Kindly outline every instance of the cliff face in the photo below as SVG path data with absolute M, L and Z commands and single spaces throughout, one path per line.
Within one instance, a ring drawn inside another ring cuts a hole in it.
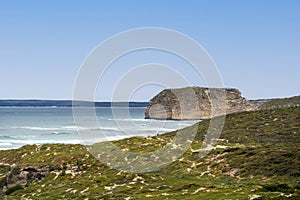
M 241 92 L 237 89 L 229 88 L 224 89 L 216 88 L 188 87 L 187 88 L 171 89 L 166 89 L 162 91 L 153 98 L 150 101 L 146 109 L 145 114 L 145 119 L 172 119 L 176 120 L 187 119 L 207 119 L 221 114 L 225 114 L 225 112 L 221 112 L 222 110 L 227 112 L 226 114 L 238 112 L 255 110 L 256 106 L 241 96 Z M 212 113 L 212 107 L 214 107 L 215 113 Z

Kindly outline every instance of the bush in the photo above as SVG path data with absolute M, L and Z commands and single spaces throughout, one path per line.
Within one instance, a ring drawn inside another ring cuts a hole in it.
M 273 192 L 278 192 L 289 193 L 293 193 L 294 191 L 294 189 L 290 187 L 286 184 L 284 183 L 280 183 L 282 184 L 274 184 L 264 185 L 263 188 L 268 191 Z
M 14 192 L 18 190 L 22 190 L 23 188 L 23 186 L 19 185 L 15 185 L 17 186 L 10 187 L 5 193 L 5 195 L 9 195 Z

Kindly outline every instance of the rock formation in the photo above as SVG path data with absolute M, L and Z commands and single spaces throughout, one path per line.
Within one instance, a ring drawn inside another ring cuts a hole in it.
M 231 88 L 214 88 L 192 87 L 186 87 L 188 88 L 170 89 L 166 89 L 162 91 L 153 98 L 150 101 L 146 109 L 145 114 L 145 119 L 168 119 L 179 120 L 186 119 L 190 120 L 201 119 L 207 119 L 215 116 L 232 113 L 246 111 L 250 111 L 256 109 L 256 106 L 241 96 L 241 92 L 237 89 Z
M 4 178 L 0 181 L 0 193 L 5 191 L 9 188 L 11 188 L 18 185 L 24 187 L 26 187 L 32 182 L 40 180 L 46 176 L 50 171 L 50 168 L 46 166 L 38 166 L 40 167 L 34 166 L 30 166 L 22 167 L 16 166 L 2 165 L 4 166 L 0 166 L 0 168 L 7 168 L 8 172 Z

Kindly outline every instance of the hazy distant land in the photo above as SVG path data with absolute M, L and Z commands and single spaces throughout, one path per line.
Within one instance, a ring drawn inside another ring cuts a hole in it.
M 70 107 L 74 106 L 77 107 L 81 107 L 87 105 L 92 105 L 96 107 L 109 107 L 113 106 L 118 107 L 146 107 L 148 103 L 148 102 L 97 102 L 77 101 L 67 100 L 0 100 L 0 106 L 7 107 L 11 106 L 20 107 Z

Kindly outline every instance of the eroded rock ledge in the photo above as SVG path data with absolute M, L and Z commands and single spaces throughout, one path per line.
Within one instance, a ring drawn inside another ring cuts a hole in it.
M 187 87 L 186 88 L 170 89 L 166 89 L 162 91 L 150 100 L 145 112 L 145 119 L 166 119 L 181 120 L 188 119 L 186 120 L 206 119 L 223 114 L 226 114 L 238 112 L 255 110 L 258 106 L 242 97 L 241 93 L 238 89 L 230 88 L 221 89 L 221 88 L 188 87 Z M 212 114 L 212 110 L 216 111 Z M 214 109 L 212 109 L 213 105 Z

